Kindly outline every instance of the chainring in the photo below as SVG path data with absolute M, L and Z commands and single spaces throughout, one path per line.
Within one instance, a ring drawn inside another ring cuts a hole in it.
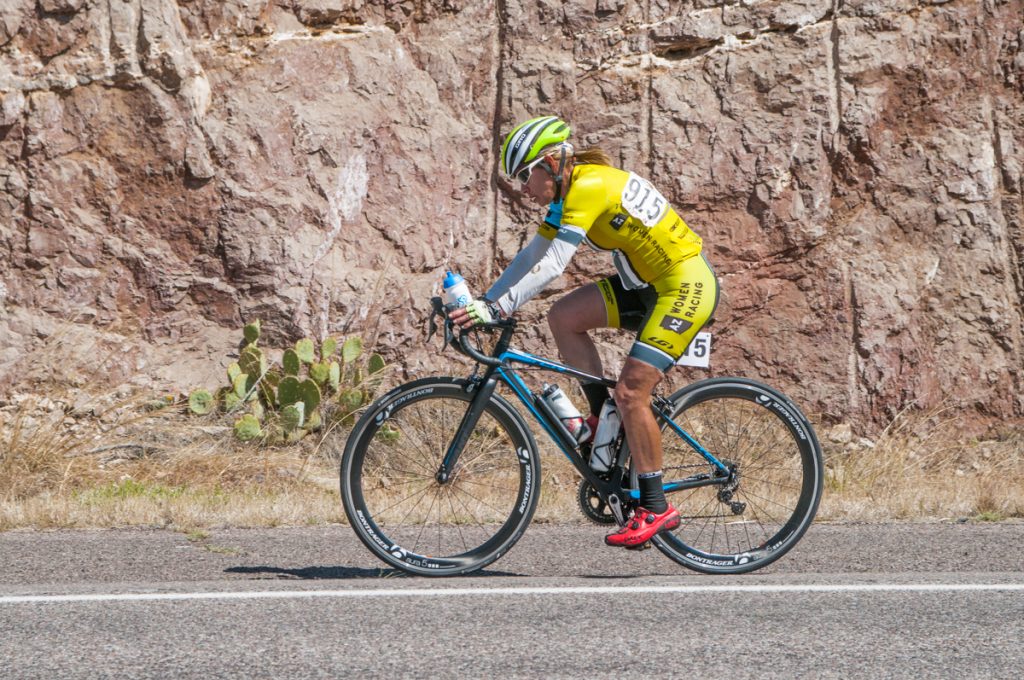
M 581 511 L 586 518 L 595 523 L 601 525 L 616 525 L 617 521 L 608 504 L 602 500 L 592 485 L 587 480 L 581 480 L 579 485 L 578 494 L 578 500 Z

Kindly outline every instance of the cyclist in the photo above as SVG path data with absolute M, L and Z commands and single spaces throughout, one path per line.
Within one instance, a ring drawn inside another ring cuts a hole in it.
M 556 116 L 543 116 L 520 123 L 505 139 L 501 149 L 501 168 L 505 175 L 520 182 L 526 195 L 536 204 L 548 207 L 547 215 L 533 239 L 523 248 L 484 296 L 449 314 L 452 321 L 465 328 L 510 315 L 562 273 L 582 240 L 599 250 L 611 251 L 617 274 L 571 292 L 553 304 L 547 319 L 561 357 L 568 364 L 594 375 L 602 375 L 601 357 L 587 331 L 604 327 L 629 329 L 638 332 L 615 387 L 615 399 L 639 477 L 640 505 L 626 526 L 605 537 L 608 545 L 640 549 L 657 533 L 679 527 L 680 515 L 666 500 L 662 485 L 662 453 L 660 432 L 651 409 L 651 391 L 684 352 L 695 335 L 712 316 L 718 300 L 718 282 L 701 252 L 702 242 L 670 206 L 662 194 L 646 179 L 612 166 L 607 154 L 595 146 L 577 151 L 568 140 L 571 126 Z M 595 382 L 581 385 L 593 415 L 599 413 L 609 391 Z

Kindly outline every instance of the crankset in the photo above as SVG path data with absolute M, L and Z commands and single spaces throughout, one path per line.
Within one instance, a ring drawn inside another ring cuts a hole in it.
M 579 485 L 578 498 L 580 508 L 583 515 L 593 522 L 602 525 L 615 525 L 617 521 L 609 504 L 604 501 L 590 483 L 585 480 L 581 480 Z

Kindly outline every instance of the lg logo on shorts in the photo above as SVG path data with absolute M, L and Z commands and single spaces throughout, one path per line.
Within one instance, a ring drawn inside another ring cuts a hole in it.
M 679 334 L 683 334 L 692 327 L 692 323 L 681 318 L 667 315 L 660 321 L 660 326 L 665 329 Z

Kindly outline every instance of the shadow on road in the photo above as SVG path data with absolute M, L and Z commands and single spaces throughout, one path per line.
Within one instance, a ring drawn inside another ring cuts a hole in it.
M 402 572 L 394 569 L 381 568 L 373 569 L 349 567 L 322 567 L 285 568 L 270 566 L 238 566 L 225 569 L 225 573 L 249 575 L 272 575 L 302 579 L 345 579 L 401 577 L 407 575 Z
M 335 580 L 369 578 L 399 578 L 412 577 L 412 575 L 395 569 L 381 568 L 372 569 L 351 567 L 321 567 L 286 568 L 267 566 L 238 566 L 225 569 L 225 573 L 248 575 L 272 575 L 302 579 L 331 579 Z M 468 575 L 481 577 L 492 576 L 519 576 L 517 573 L 485 570 Z

